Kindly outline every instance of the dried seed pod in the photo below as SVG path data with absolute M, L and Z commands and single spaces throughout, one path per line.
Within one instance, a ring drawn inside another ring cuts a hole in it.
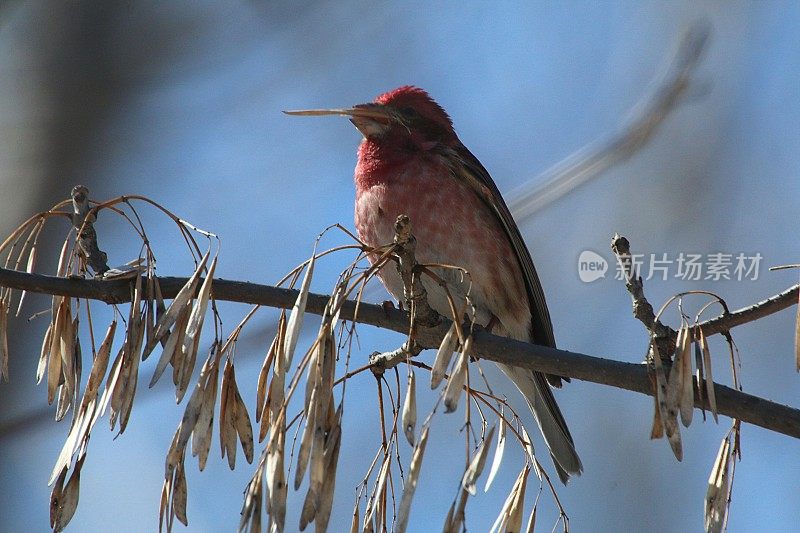
M 360 529 L 360 523 L 359 519 L 360 513 L 360 508 L 359 504 L 361 498 L 357 497 L 355 506 L 354 507 L 353 516 L 352 516 L 350 533 L 359 533 Z M 398 529 L 398 533 L 402 533 L 402 530 Z
M 120 419 L 120 433 L 124 430 L 131 407 L 138 380 L 138 367 L 140 356 L 137 351 L 139 334 L 142 325 L 140 304 L 141 294 L 141 278 L 137 277 L 133 300 L 130 307 L 125 339 L 120 352 L 120 361 L 115 372 L 112 372 L 113 382 L 110 401 L 111 413 L 109 420 L 112 431 L 118 418 Z M 109 383 L 112 381 L 110 376 Z
M 700 403 L 700 408 L 702 412 L 703 420 L 705 421 L 704 384 L 705 380 L 703 359 L 701 345 L 698 334 L 698 337 L 692 339 L 692 349 L 694 354 L 695 370 L 694 379 L 697 385 L 698 395 L 698 399 Z
M 63 507 L 62 502 L 62 496 L 68 468 L 64 467 L 60 472 L 51 491 L 49 524 L 51 528 L 55 528 L 56 524 L 60 521 L 60 515 Z
M 68 389 L 63 384 L 58 387 L 58 393 L 56 406 L 55 421 L 62 421 L 69 409 L 70 403 L 70 395 Z
M 186 526 L 188 526 L 188 521 L 186 513 L 187 497 L 187 483 L 183 464 L 182 462 L 177 465 L 175 470 L 175 474 L 172 498 L 172 511 L 177 519 Z
M 397 516 L 396 529 L 398 533 L 404 533 L 407 528 L 411 505 L 415 491 L 417 486 L 426 445 L 428 440 L 429 426 L 424 426 L 421 432 L 419 440 L 413 451 L 407 480 L 405 484 Z M 357 524 L 357 516 L 354 516 L 354 520 Z
M 284 395 L 285 373 L 282 369 L 278 369 L 278 362 L 276 359 L 276 370 L 270 383 L 268 389 L 268 394 L 265 401 L 268 408 L 262 416 L 261 426 L 259 434 L 259 441 L 263 441 L 271 427 L 279 417 L 283 407 Z
M 140 358 L 138 354 L 134 351 L 136 347 L 135 333 L 130 330 L 137 327 L 131 322 L 139 322 L 135 314 L 128 323 L 128 335 L 123 345 L 121 352 L 122 357 L 119 366 L 111 396 L 111 413 L 110 418 L 111 430 L 115 427 L 116 420 L 119 419 L 120 423 L 119 433 L 123 433 L 130 415 L 138 381 L 138 369 Z
M 405 435 L 410 445 L 414 447 L 415 435 L 415 427 L 417 419 L 416 398 L 415 374 L 412 368 L 409 373 L 407 390 L 402 412 L 402 422 Z
M 61 339 L 63 334 L 64 322 L 64 302 L 68 303 L 66 299 L 62 299 L 57 309 L 53 323 L 48 361 L 48 379 L 47 383 L 48 391 L 48 404 L 52 404 L 56 394 L 56 390 L 59 384 L 63 382 L 61 347 Z
M 281 410 L 275 422 L 267 448 L 266 475 L 268 490 L 268 511 L 278 531 L 283 531 L 285 522 L 287 490 L 288 488 L 284 469 L 286 429 L 285 410 Z
M 462 390 L 466 382 L 468 373 L 468 363 L 471 350 L 472 338 L 470 335 L 467 339 L 451 376 L 446 387 L 444 401 L 446 413 L 452 412 L 457 409 Z
M 118 355 L 119 363 L 115 368 L 115 372 L 109 376 L 109 380 L 106 385 L 113 384 L 110 394 L 110 415 L 109 419 L 110 425 L 110 429 L 114 429 L 121 408 L 124 400 L 124 394 L 127 376 L 130 370 L 130 365 L 129 352 L 126 341 L 121 348 Z
M 194 339 L 186 352 L 186 338 L 184 335 L 184 346 L 176 348 L 176 352 L 181 354 L 179 358 L 181 364 L 177 367 L 177 374 L 172 374 L 176 381 L 176 404 L 181 402 L 190 383 L 197 357 L 200 339 L 199 336 Z
M 248 484 L 241 512 L 241 517 L 238 531 L 242 533 L 248 529 L 249 522 L 249 533 L 261 532 L 261 521 L 262 517 L 261 512 L 262 506 L 262 502 L 264 498 L 263 491 L 263 478 L 264 474 L 263 463 L 261 463 Z
M 705 369 L 705 377 L 706 395 L 708 399 L 710 409 L 714 418 L 715 422 L 718 422 L 718 415 L 715 394 L 711 358 L 707 340 L 701 328 L 700 329 L 699 340 L 701 349 L 703 356 L 703 365 Z
M 59 259 L 56 276 L 61 277 L 66 277 L 69 266 L 70 261 L 69 260 L 71 256 L 70 249 L 71 240 L 68 236 L 64 241 L 59 257 Z
M 40 384 L 46 370 L 47 370 L 50 350 L 53 327 L 52 322 L 48 327 L 43 338 L 38 365 L 37 367 L 36 380 L 37 385 Z
M 504 451 L 506 436 L 506 422 L 501 413 L 501 417 L 499 426 L 498 439 L 491 467 L 487 479 L 484 490 L 487 493 L 497 473 L 502 462 Z
M 81 456 L 76 462 L 73 473 L 61 492 L 60 497 L 56 503 L 55 516 L 53 514 L 53 501 L 51 498 L 51 522 L 54 532 L 60 532 L 66 527 L 74 515 L 78 505 L 80 488 L 80 476 L 85 456 Z
M 107 369 L 110 356 L 110 351 L 112 346 L 117 324 L 115 319 L 109 326 L 106 334 L 100 346 L 94 359 L 84 393 L 84 399 L 80 408 L 85 409 L 90 401 L 96 398 L 99 388 Z
M 66 390 L 65 394 L 71 397 L 76 386 L 74 363 L 75 337 L 76 333 L 75 328 L 76 325 L 72 317 L 72 308 L 70 299 L 64 299 L 64 314 L 62 318 L 63 322 L 61 329 L 60 346 L 60 356 L 62 360 L 61 364 L 63 379 L 63 383 Z
M 315 257 L 316 249 L 309 262 L 306 272 L 303 279 L 299 293 L 288 320 L 284 347 L 285 367 L 288 368 L 291 364 L 303 321 L 309 291 L 315 263 Z
M 165 306 L 159 280 L 157 276 L 153 275 L 152 276 L 154 290 L 155 310 L 155 320 L 151 334 L 147 339 L 147 345 L 149 345 L 152 339 L 154 339 L 156 331 L 156 325 L 161 319 L 166 312 L 166 306 Z M 154 340 L 154 344 L 160 342 L 163 346 L 166 340 L 163 336 L 161 340 Z
M 675 354 L 668 378 L 667 385 L 667 397 L 666 397 L 668 408 L 673 409 L 679 413 L 680 404 L 683 388 L 682 349 L 683 339 L 686 333 L 686 328 L 682 326 L 678 331 L 675 346 Z
M 659 404 L 658 393 L 653 396 L 654 404 L 654 415 L 651 430 L 650 439 L 653 440 L 664 438 L 664 423 L 661 416 L 661 408 Z M 658 387 L 657 382 L 654 386 Z M 653 381 L 651 378 L 651 384 Z
M 142 345 L 146 346 L 153 338 L 155 331 L 155 280 L 152 269 L 147 269 L 146 286 L 144 301 L 144 317 L 143 321 L 144 327 L 145 341 Z M 142 361 L 146 360 L 149 355 L 142 352 Z
M 443 528 L 443 533 L 453 533 L 453 529 L 455 516 L 456 506 L 456 501 L 454 500 L 451 505 L 446 516 L 445 521 Z
M 35 266 L 37 252 L 38 238 L 44 225 L 44 220 L 38 222 L 34 230 L 31 234 L 34 238 L 34 240 L 29 252 L 28 259 L 26 264 L 25 273 L 31 274 Z M 17 307 L 16 316 L 20 315 L 21 311 L 27 292 L 23 290 L 20 295 L 19 302 Z
M 314 520 L 320 507 L 323 487 L 327 475 L 326 468 L 326 455 L 325 436 L 329 429 L 328 421 L 335 417 L 329 395 L 327 406 L 323 404 L 323 400 L 318 401 L 314 411 L 313 422 L 313 433 L 309 471 L 309 488 L 301 517 L 301 524 L 310 522 Z M 320 383 L 320 391 L 324 393 L 325 386 Z
M 72 400 L 72 405 L 73 409 L 77 409 L 78 404 L 78 400 L 80 397 L 80 387 L 82 372 L 82 366 L 83 362 L 81 345 L 77 327 L 78 319 L 76 316 L 74 332 L 75 330 L 74 351 L 74 360 L 73 365 L 76 385 L 73 391 Z
M 166 458 L 166 471 L 169 472 L 182 462 L 185 455 L 185 451 L 190 437 L 197 426 L 204 399 L 204 389 L 198 383 L 195 387 L 186 405 L 182 419 L 177 429 Z
M 220 442 L 222 458 L 227 454 L 229 466 L 232 471 L 235 467 L 237 431 L 235 423 L 236 411 L 238 405 L 235 399 L 235 376 L 233 366 L 229 358 L 224 369 L 221 387 L 220 412 Z
M 119 376 L 120 369 L 122 358 L 124 352 L 123 347 L 119 351 L 112 364 L 106 380 L 106 385 L 100 400 L 100 416 L 104 415 L 107 408 L 110 403 L 111 397 L 117 380 Z
M 166 335 L 182 313 L 187 305 L 191 305 L 191 300 L 197 289 L 200 277 L 204 269 L 210 254 L 210 249 L 202 258 L 193 274 L 186 283 L 179 291 L 168 308 L 161 316 L 156 323 L 153 335 L 145 346 L 143 356 L 147 357 L 158 342 Z M 186 324 L 182 329 L 185 331 Z
M 139 357 L 135 358 L 128 382 L 124 393 L 123 402 L 120 408 L 119 415 L 120 426 L 119 427 L 119 435 L 125 431 L 132 409 L 133 402 L 138 382 L 138 365 Z
M 262 423 L 259 436 L 259 440 L 263 440 L 271 426 L 277 424 L 278 420 L 285 417 L 285 411 L 284 407 L 286 370 L 285 359 L 283 353 L 285 330 L 286 325 L 285 314 L 282 313 L 278 323 L 277 339 L 277 349 L 275 357 L 274 366 L 273 377 L 269 385 L 267 398 L 265 400 L 265 411 L 270 411 L 262 415 Z
M 462 488 L 459 494 L 458 501 L 454 501 L 448 513 L 446 522 L 443 528 L 443 533 L 459 533 L 464 529 L 465 515 L 465 509 L 470 494 Z
M 176 352 L 180 353 L 180 348 L 191 310 L 191 301 L 183 305 L 185 306 L 178 313 L 174 328 L 166 339 L 162 352 L 149 384 L 150 389 L 154 386 L 161 376 L 169 363 L 174 359 Z M 175 366 L 176 369 L 183 367 L 180 364 Z
M 458 343 L 458 339 L 455 321 L 448 330 L 441 343 L 435 357 L 431 373 L 431 389 L 436 389 L 444 378 L 448 367 Z
M 529 517 L 525 531 L 528 533 L 535 533 L 535 531 L 538 499 L 535 501 Z
M 327 424 L 326 417 L 329 413 L 333 417 L 334 410 L 332 404 L 333 387 L 335 370 L 336 355 L 336 343 L 331 326 L 326 324 L 321 346 L 318 375 L 320 388 L 320 398 L 319 398 L 321 410 L 317 411 L 317 416 L 322 418 L 317 422 L 327 432 L 330 428 Z
M 500 531 L 509 532 L 519 532 L 521 529 L 521 522 L 522 508 L 524 505 L 524 498 L 525 486 L 530 467 L 527 463 L 523 468 L 516 480 L 496 520 L 490 529 L 490 533 L 495 533 Z
M 189 353 L 190 350 L 196 350 L 197 342 L 202 331 L 202 327 L 210 298 L 214 272 L 217 262 L 217 257 L 215 256 L 211 263 L 206 277 L 201 286 L 196 300 L 189 316 L 182 344 L 184 352 Z
M 238 434 L 240 443 L 247 462 L 251 464 L 253 460 L 254 450 L 253 435 L 251 421 L 247 410 L 238 390 L 234 379 L 233 384 L 234 399 L 236 406 L 234 413 L 234 425 Z
M 192 434 L 192 456 L 198 456 L 199 470 L 204 470 L 210 448 L 213 431 L 213 417 L 217 391 L 218 371 L 219 367 L 216 362 L 213 348 L 201 372 L 198 385 L 202 387 L 202 401 L 197 422 Z
M 681 421 L 685 427 L 689 427 L 692 421 L 694 408 L 694 398 L 691 356 L 692 336 L 691 329 L 686 325 L 684 334 L 682 339 L 682 343 L 679 347 L 680 351 L 680 366 L 682 386 L 680 397 L 680 407 Z
M 173 514 L 169 508 L 171 499 L 170 497 L 172 490 L 172 476 L 168 475 L 165 479 L 162 488 L 159 509 L 159 532 L 161 532 L 166 518 L 166 523 L 168 531 L 171 531 L 173 520 Z
M 474 496 L 477 492 L 476 487 L 476 483 L 484 468 L 486 457 L 496 429 L 494 425 L 489 431 L 485 438 L 480 444 L 462 478 L 462 487 Z
M 525 491 L 528 474 L 530 467 L 526 465 L 520 475 L 520 479 L 517 490 L 515 492 L 514 498 L 509 509 L 505 526 L 506 530 L 512 532 L 521 531 L 522 521 L 522 516 L 524 508 Z
M 299 530 L 304 531 L 309 523 L 314 521 L 316 514 L 317 503 L 319 500 L 319 495 L 310 487 L 305 497 L 299 521 Z
M 705 505 L 704 522 L 706 533 L 717 533 L 722 532 L 727 512 L 729 489 L 729 465 L 731 457 L 730 450 L 730 437 L 726 435 L 722 442 L 709 478 Z
M 318 402 L 316 401 L 317 389 L 312 389 L 310 403 L 307 411 L 306 424 L 301 438 L 299 451 L 297 457 L 297 467 L 295 471 L 294 490 L 298 490 L 305 475 L 311 454 L 311 448 L 313 444 L 314 424 Z
M 122 389 L 121 396 L 121 402 L 117 410 L 120 422 L 119 433 L 123 433 L 127 426 L 138 384 L 138 371 L 141 358 L 141 352 L 144 336 L 144 327 L 141 306 L 141 300 L 143 293 L 141 276 L 137 276 L 135 285 L 134 296 L 129 315 L 127 336 L 124 344 L 125 352 L 122 362 L 123 369 L 120 375 L 120 380 L 116 385 Z M 112 409 L 115 409 L 114 398 L 112 394 Z M 113 421 L 115 414 L 113 410 L 111 417 Z
M 260 370 L 257 385 L 257 389 L 255 421 L 260 422 L 263 410 L 266 406 L 266 400 L 268 388 L 268 378 L 270 370 L 275 359 L 275 355 L 277 351 L 277 347 L 279 340 L 279 335 L 275 335 Z
M 656 341 L 652 338 L 651 345 L 656 376 L 656 394 L 660 418 L 669 443 L 677 460 L 682 461 L 682 446 L 679 427 L 677 421 L 678 414 L 677 399 L 677 395 L 675 384 L 666 380 L 665 373 Z
M 327 529 L 331 513 L 335 488 L 336 473 L 341 442 L 341 424 L 343 409 L 341 403 L 333 417 L 334 421 L 331 429 L 325 442 L 324 460 L 325 464 L 325 475 L 316 511 L 315 520 L 315 531 L 324 533 Z
M 367 515 L 365 518 L 365 524 L 372 523 L 374 519 L 377 523 L 376 529 L 380 529 L 381 522 L 383 514 L 382 503 L 384 499 L 384 494 L 386 487 L 386 480 L 387 480 L 391 462 L 391 456 L 387 454 L 384 458 L 378 475 L 376 481 L 375 489 L 373 493 L 373 497 L 367 509 Z

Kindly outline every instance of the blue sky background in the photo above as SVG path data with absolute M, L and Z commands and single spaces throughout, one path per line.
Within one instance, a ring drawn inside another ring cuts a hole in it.
M 800 158 L 800 42 L 797 38 L 800 4 L 789 2 L 684 2 L 373 3 L 137 2 L 90 4 L 7 2 L 0 10 L 0 85 L 0 202 L 3 233 L 84 182 L 97 200 L 131 192 L 150 196 L 198 226 L 219 233 L 223 244 L 217 277 L 271 283 L 308 256 L 318 231 L 337 221 L 352 229 L 352 173 L 359 134 L 345 119 L 286 117 L 282 109 L 352 105 L 401 84 L 425 87 L 450 113 L 462 140 L 491 172 L 501 191 L 508 194 L 582 146 L 614 131 L 664 70 L 681 34 L 694 22 L 707 20 L 712 34 L 688 97 L 638 154 L 520 222 L 546 292 L 560 347 L 635 363 L 643 358 L 647 341 L 643 327 L 631 317 L 628 293 L 611 275 L 588 285 L 578 278 L 577 257 L 590 249 L 611 260 L 608 244 L 616 231 L 629 237 L 635 252 L 759 253 L 765 258 L 757 281 L 649 281 L 645 288 L 656 306 L 676 292 L 701 288 L 718 292 L 734 309 L 750 304 L 796 283 L 796 271 L 766 272 L 766 266 L 796 262 Z M 556 393 L 585 464 L 585 474 L 558 491 L 575 531 L 700 531 L 707 477 L 729 421 L 698 423 L 683 432 L 685 460 L 677 464 L 666 442 L 648 440 L 653 402 L 646 396 L 577 381 Z M 144 531 L 156 529 L 164 455 L 183 411 L 164 381 L 151 391 L 141 386 L 127 432 L 116 440 L 98 424 L 82 475 L 80 503 L 71 531 Z M 47 531 L 49 491 L 47 479 L 68 427 L 51 421 L 44 388 L 34 386 L 35 363 L 45 322 L 13 321 L 12 384 L 0 384 L 0 531 Z M 795 440 L 747 425 L 742 430 L 743 460 L 737 467 L 729 531 L 795 531 L 799 519 L 800 447 Z M 733 331 L 741 353 L 744 390 L 790 405 L 799 405 L 800 385 L 792 354 L 793 312 L 787 311 Z M 369 376 L 350 384 L 331 531 L 349 528 L 355 489 L 378 446 L 374 382 Z M 435 419 L 409 530 L 439 529 L 460 481 L 463 412 Z M 188 458 L 190 531 L 232 530 L 238 522 L 242 491 L 253 470 L 241 460 L 234 473 L 221 461 L 216 437 L 205 473 Z M 253 409 L 255 382 L 276 313 L 265 310 L 237 352 L 237 376 L 246 404 Z M 470 501 L 466 523 L 471 531 L 485 531 L 493 521 L 521 466 L 522 457 L 515 449 L 508 453 L 493 490 Z M 185 275 L 191 267 L 175 231 L 156 212 L 144 210 L 162 275 Z M 123 264 L 139 252 L 132 234 L 106 216 L 97 227 L 112 264 Z M 354 357 L 362 362 L 371 351 L 395 348 L 403 337 L 363 327 Z M 313 290 L 328 291 L 344 259 L 320 263 Z M 558 515 L 546 492 L 539 505 L 538 524 L 546 532 Z M 724 347 L 712 344 L 717 379 L 729 384 Z M 246 311 L 244 306 L 223 305 L 223 319 L 230 330 Z M 289 492 L 289 531 L 294 527 L 304 492 Z M 491 369 L 495 386 L 517 403 L 516 391 Z M 434 397 L 422 395 L 419 409 L 427 411 Z M 44 300 L 31 299 L 30 312 L 45 307 Z M 537 484 L 530 479 L 526 514 Z M 407 463 L 411 449 L 403 442 L 400 453 Z M 372 299 L 380 302 L 387 294 L 375 288 Z M 142 364 L 146 376 L 155 363 Z

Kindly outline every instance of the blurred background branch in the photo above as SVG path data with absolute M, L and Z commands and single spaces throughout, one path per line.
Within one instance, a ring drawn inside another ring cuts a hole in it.
M 661 80 L 655 84 L 655 90 L 629 112 L 630 117 L 626 120 L 615 134 L 606 139 L 596 141 L 582 148 L 520 187 L 510 191 L 507 203 L 517 222 L 526 219 L 545 206 L 616 165 L 631 157 L 647 144 L 667 117 L 684 99 L 690 86 L 690 79 L 707 44 L 710 34 L 710 26 L 706 20 L 694 24 L 683 36 L 667 72 Z

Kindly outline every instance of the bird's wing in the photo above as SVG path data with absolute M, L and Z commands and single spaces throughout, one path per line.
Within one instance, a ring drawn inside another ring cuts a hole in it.
M 487 171 L 479 161 L 464 145 L 458 148 L 441 147 L 448 152 L 444 161 L 450 161 L 454 175 L 468 184 L 483 200 L 490 209 L 495 213 L 511 243 L 517 259 L 523 273 L 532 317 L 531 324 L 531 342 L 555 348 L 555 342 L 552 324 L 542 287 L 535 269 L 530 253 L 510 212 L 496 185 Z
M 476 157 L 463 146 L 447 156 L 447 160 L 452 161 L 454 175 L 468 183 L 471 188 L 476 191 L 497 216 L 513 246 L 515 254 L 523 272 L 531 311 L 531 343 L 555 347 L 552 325 L 542 288 L 531 257 L 518 228 L 506 204 L 489 174 Z M 581 475 L 582 465 L 566 422 L 548 384 L 559 387 L 563 378 L 556 376 L 500 365 L 501 369 L 509 376 L 526 398 L 535 416 L 555 463 L 560 479 L 566 484 L 570 474 Z

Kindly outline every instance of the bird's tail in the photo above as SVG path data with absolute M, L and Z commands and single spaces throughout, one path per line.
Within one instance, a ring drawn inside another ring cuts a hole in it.
M 565 421 L 544 375 L 527 369 L 498 364 L 499 368 L 510 378 L 525 397 L 542 433 L 562 482 L 566 484 L 570 475 L 580 475 L 583 469 L 581 461 L 575 449 L 574 443 Z

